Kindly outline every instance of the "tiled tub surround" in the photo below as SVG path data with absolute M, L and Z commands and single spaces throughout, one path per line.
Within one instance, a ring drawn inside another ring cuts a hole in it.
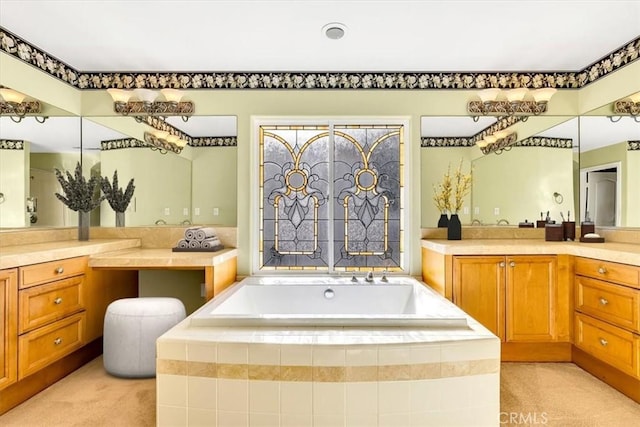
M 499 367 L 500 343 L 493 334 L 460 311 L 467 318 L 468 328 L 373 327 L 315 327 L 311 326 L 247 327 L 194 327 L 188 318 L 159 338 L 157 372 L 157 418 L 159 426 L 175 425 L 350 426 L 497 425 L 499 420 Z

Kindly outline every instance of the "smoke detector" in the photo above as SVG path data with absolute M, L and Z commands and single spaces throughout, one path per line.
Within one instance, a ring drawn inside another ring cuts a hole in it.
M 343 38 L 346 32 L 346 27 L 344 24 L 333 22 L 326 25 L 322 27 L 322 33 L 328 38 L 332 40 L 337 40 Z

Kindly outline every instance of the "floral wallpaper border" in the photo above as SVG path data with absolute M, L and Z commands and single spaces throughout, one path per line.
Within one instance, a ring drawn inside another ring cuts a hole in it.
M 149 148 L 148 143 L 135 138 L 120 138 L 122 139 L 117 139 L 101 141 L 101 150 L 103 151 L 119 149 L 130 148 Z
M 0 149 L 7 150 L 24 150 L 24 140 L 23 140 L 22 140 L 0 139 Z
M 541 137 L 530 137 L 523 140 L 517 142 L 512 146 L 517 147 L 538 147 L 570 149 L 573 148 L 573 139 L 569 138 Z
M 640 151 L 640 140 L 634 140 L 632 141 L 628 141 L 627 151 Z
M 570 72 L 502 72 L 492 73 L 470 72 L 357 72 L 206 72 L 202 73 L 176 72 L 141 73 L 135 72 L 81 72 L 0 26 L 0 50 L 21 60 L 79 89 L 138 88 L 221 89 L 400 89 L 468 89 L 501 88 L 535 88 L 550 87 L 560 89 L 577 89 L 585 86 L 640 58 L 640 36 L 580 71 Z
M 193 137 L 189 145 L 196 148 L 205 147 L 224 147 L 237 146 L 237 136 L 221 136 L 219 137 Z
M 474 146 L 476 142 L 482 139 L 486 136 L 505 129 L 524 119 L 524 117 L 516 116 L 507 116 L 505 117 L 499 117 L 497 121 L 474 135 L 469 137 L 421 137 L 421 148 L 437 148 L 470 147 Z

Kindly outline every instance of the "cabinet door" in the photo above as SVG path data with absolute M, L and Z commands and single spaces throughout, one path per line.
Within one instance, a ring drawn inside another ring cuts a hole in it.
M 454 256 L 453 261 L 453 302 L 497 336 L 504 340 L 505 327 L 504 323 L 505 289 L 505 258 L 501 256 Z
M 13 383 L 17 380 L 17 298 L 18 294 L 17 273 L 16 269 L 0 270 L 0 390 L 5 388 Z
M 557 340 L 558 336 L 556 325 L 557 285 L 557 260 L 555 256 L 513 256 L 506 259 L 507 264 L 506 271 L 506 341 L 510 341 L 547 342 Z

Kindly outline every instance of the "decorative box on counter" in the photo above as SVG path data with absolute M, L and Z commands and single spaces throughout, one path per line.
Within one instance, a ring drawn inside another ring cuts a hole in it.
M 564 236 L 564 240 L 573 241 L 575 240 L 575 230 L 576 232 L 575 226 L 575 222 L 573 221 L 563 221 L 562 223 Z
M 564 227 L 560 224 L 555 224 L 547 223 L 545 227 L 545 241 L 564 241 Z
M 580 232 L 581 236 L 582 237 L 583 237 L 587 234 L 595 233 L 595 226 L 594 222 L 582 222 L 580 226 L 581 228 Z

